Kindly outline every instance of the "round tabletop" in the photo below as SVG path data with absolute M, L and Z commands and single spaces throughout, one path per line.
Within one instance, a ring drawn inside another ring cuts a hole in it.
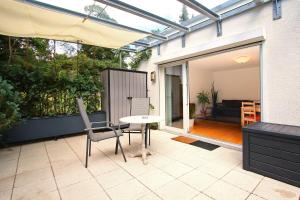
M 136 116 L 129 116 L 121 118 L 120 117 L 120 122 L 134 124 L 144 124 L 158 122 L 162 121 L 162 117 L 154 115 L 138 115 Z

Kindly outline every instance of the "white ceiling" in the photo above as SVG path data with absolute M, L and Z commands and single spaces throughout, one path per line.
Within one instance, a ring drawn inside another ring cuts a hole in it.
M 233 51 L 225 52 L 227 53 L 222 53 L 197 59 L 198 60 L 189 61 L 189 67 L 197 67 L 203 69 L 203 70 L 216 71 L 238 69 L 255 67 L 259 67 L 259 46 L 253 46 L 255 47 L 250 47 Z M 242 64 L 240 64 L 234 61 L 234 59 L 239 57 L 242 56 L 249 56 L 250 60 L 246 63 Z

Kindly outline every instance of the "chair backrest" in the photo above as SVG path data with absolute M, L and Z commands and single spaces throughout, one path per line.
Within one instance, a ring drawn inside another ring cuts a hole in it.
M 149 115 L 150 102 L 150 98 L 132 98 L 131 101 L 131 107 L 130 114 L 131 116 L 138 115 Z
M 91 124 L 86 111 L 82 98 L 77 98 L 77 102 L 79 110 L 81 117 L 84 122 L 86 128 L 91 128 Z
M 255 109 L 255 102 L 242 102 L 242 107 L 250 110 Z
M 242 102 L 242 113 L 245 117 L 245 115 L 250 115 L 254 117 L 256 117 L 256 106 L 255 102 Z

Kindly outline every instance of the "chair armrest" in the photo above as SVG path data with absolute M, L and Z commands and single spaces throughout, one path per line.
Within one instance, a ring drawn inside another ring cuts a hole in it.
M 114 124 L 111 126 L 118 129 L 119 131 L 122 127 L 120 126 L 125 125 L 131 125 L 129 123 L 125 123 L 121 122 L 119 123 L 114 125 Z M 127 128 L 126 126 L 125 128 Z M 123 126 L 123 128 L 124 128 L 124 127 Z
M 90 124 L 95 124 L 108 123 L 108 121 L 101 121 L 97 122 L 90 122 Z
M 95 130 L 100 130 L 103 129 L 101 130 L 107 129 L 114 130 L 114 129 L 110 127 L 105 126 L 103 127 L 97 127 L 89 128 L 85 128 L 84 131 Z

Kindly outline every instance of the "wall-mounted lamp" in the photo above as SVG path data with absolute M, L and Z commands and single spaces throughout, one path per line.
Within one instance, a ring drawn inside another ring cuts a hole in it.
M 152 71 L 150 75 L 150 79 L 153 83 L 154 82 L 156 81 L 156 72 L 154 71 Z

